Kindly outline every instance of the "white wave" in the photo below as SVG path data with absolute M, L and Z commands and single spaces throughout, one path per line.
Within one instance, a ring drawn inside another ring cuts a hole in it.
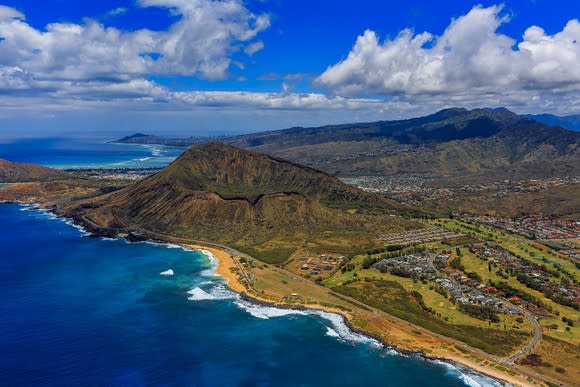
M 150 147 L 151 155 L 156 157 L 161 156 L 162 156 L 162 149 L 159 147 Z
M 478 373 L 472 370 L 463 367 L 439 360 L 430 360 L 434 363 L 442 366 L 446 368 L 447 372 L 451 375 L 456 377 L 467 385 L 471 387 L 499 387 L 505 385 L 487 376 Z
M 334 336 L 344 341 L 354 343 L 358 343 L 370 345 L 376 348 L 383 348 L 384 346 L 378 341 L 372 338 L 352 331 L 345 322 L 343 317 L 337 314 L 315 310 L 309 310 L 308 314 L 320 317 L 331 323 L 331 327 L 327 327 L 327 329 L 331 329 L 338 336 Z
M 198 287 L 195 288 L 187 292 L 190 296 L 187 298 L 190 300 L 198 301 L 203 300 L 213 300 L 216 298 L 210 294 L 206 292 L 202 289 Z
M 326 335 L 332 337 L 340 338 L 340 335 L 335 331 L 332 328 L 328 327 L 327 326 L 327 330 Z
M 197 251 L 204 255 L 209 259 L 211 264 L 213 265 L 217 265 L 217 258 L 210 252 L 206 250 L 202 249 L 199 249 L 195 251 Z
M 240 298 L 239 294 L 230 290 L 223 285 L 225 284 L 216 284 L 212 281 L 204 281 L 196 287 L 186 292 L 191 296 L 187 298 L 190 300 L 239 300 Z M 209 284 L 213 285 L 209 290 L 205 290 L 200 287 Z
M 119 239 L 117 238 L 103 237 L 99 238 L 103 241 L 116 241 Z
M 200 276 L 204 277 L 213 278 L 221 278 L 215 271 L 215 269 L 211 268 L 212 269 L 207 269 L 203 270 L 200 272 Z
M 39 204 L 35 203 L 34 204 L 24 205 L 23 204 L 19 211 L 33 211 L 40 216 L 44 217 L 51 220 L 57 220 L 61 221 L 66 224 L 73 227 L 79 231 L 82 237 L 91 235 L 91 233 L 87 231 L 84 227 L 80 225 L 75 223 L 72 219 L 61 217 L 57 215 L 51 210 L 45 208 L 41 208 Z
M 70 219 L 63 218 L 59 218 L 65 223 L 77 229 L 81 234 L 81 236 L 89 236 L 92 234 L 91 233 L 87 231 L 84 227 L 75 223 Z
M 174 275 L 174 271 L 171 269 L 170 269 L 160 272 L 160 275 L 167 276 L 172 276 Z
M 249 302 L 245 300 L 238 300 L 234 304 L 244 310 L 254 317 L 262 319 L 267 319 L 291 315 L 300 315 L 304 316 L 308 314 L 303 311 L 288 309 L 283 309 L 269 306 L 265 306 L 259 305 Z
M 240 298 L 239 294 L 235 292 L 230 290 L 223 284 L 217 284 L 210 289 L 208 293 L 217 300 L 239 300 Z
M 155 157 L 163 155 L 162 154 L 162 152 L 164 147 L 158 145 L 150 144 L 142 144 L 142 146 L 148 150 L 150 153 L 151 151 L 151 156 L 155 156 Z
M 204 270 L 200 272 L 200 275 L 204 277 L 216 278 L 217 277 L 222 278 L 215 271 L 217 267 L 218 264 L 217 259 L 212 253 L 206 250 L 200 249 L 196 250 L 194 250 L 206 256 L 208 259 L 210 263 L 210 268 Z
M 169 244 L 164 244 L 165 247 L 169 249 L 175 249 L 190 250 L 182 246 L 175 244 L 167 243 Z
M 60 219 L 62 219 L 57 216 L 51 211 L 47 209 L 43 208 L 41 208 L 37 205 L 32 205 L 29 210 L 34 211 L 39 215 L 52 220 Z
M 196 251 L 192 249 L 187 247 L 175 244 L 162 242 L 157 242 L 149 240 L 144 240 L 146 241 L 133 242 L 136 243 L 141 243 L 162 247 L 169 249 L 180 249 L 184 251 L 189 252 Z

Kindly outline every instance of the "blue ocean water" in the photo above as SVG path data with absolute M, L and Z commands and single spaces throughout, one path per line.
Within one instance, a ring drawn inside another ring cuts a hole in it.
M 6 140 L 0 141 L 0 158 L 12 161 L 33 163 L 55 168 L 81 168 L 94 167 L 117 168 L 155 168 L 164 167 L 176 158 L 183 150 L 176 148 L 159 145 L 118 144 L 109 143 L 104 139 L 36 138 L 34 139 Z
M 246 303 L 225 287 L 221 279 L 212 274 L 212 259 L 200 252 L 146 243 L 130 244 L 123 240 L 85 237 L 82 231 L 42 211 L 16 205 L 0 205 L 0 384 L 4 386 L 73 385 L 147 386 L 153 385 L 206 386 L 437 386 L 498 385 L 492 380 L 445 364 L 399 355 L 367 338 L 351 333 L 337 316 L 280 310 Z M 176 275 L 164 276 L 159 274 L 171 268 Z

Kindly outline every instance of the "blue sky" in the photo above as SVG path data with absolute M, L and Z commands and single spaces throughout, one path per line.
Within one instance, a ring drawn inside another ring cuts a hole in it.
M 505 106 L 520 113 L 580 114 L 580 0 L 523 0 L 500 2 L 381 1 L 229 0 L 51 0 L 0 0 L 0 137 L 98 133 L 111 134 L 144 131 L 171 135 L 232 133 L 306 125 L 412 117 L 452 106 Z

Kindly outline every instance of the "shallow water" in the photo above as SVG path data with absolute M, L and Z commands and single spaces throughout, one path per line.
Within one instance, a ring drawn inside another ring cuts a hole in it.
M 59 138 L 43 138 L 41 139 L 31 139 L 4 141 L 0 141 L 0 158 L 12 161 L 33 163 L 56 168 L 87 168 L 91 167 L 106 168 L 158 168 L 166 166 L 178 156 L 184 150 L 160 145 L 112 144 L 102 139 L 96 140 L 78 140 Z
M 147 243 L 128 244 L 125 240 L 82 237 L 82 231 L 46 213 L 16 205 L 0 205 L 0 334 L 0 379 L 4 385 L 160 385 L 232 386 L 245 385 L 270 386 L 348 386 L 371 385 L 407 386 L 417 385 L 448 386 L 491 384 L 492 380 L 458 370 L 450 365 L 399 355 L 368 338 L 351 333 L 337 316 L 321 313 L 282 310 L 254 305 L 243 301 L 224 286 L 221 279 L 211 274 L 211 261 L 203 253 Z M 159 274 L 169 269 L 174 271 L 173 277 Z

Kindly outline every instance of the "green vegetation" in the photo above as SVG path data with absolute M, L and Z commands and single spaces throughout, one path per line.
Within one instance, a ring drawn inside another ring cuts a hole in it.
M 558 304 L 544 294 L 543 289 L 537 290 L 526 286 L 508 272 L 501 270 L 497 264 L 491 265 L 487 259 L 479 257 L 471 253 L 468 249 L 461 249 L 463 255 L 461 261 L 465 268 L 466 273 L 473 272 L 480 276 L 483 282 L 491 285 L 505 292 L 507 297 L 518 297 L 551 313 L 551 316 L 540 319 L 541 325 L 546 328 L 545 333 L 552 337 L 576 343 L 580 340 L 580 328 L 577 324 L 569 325 L 567 321 L 579 321 L 580 313 L 574 308 Z M 535 242 L 513 235 L 503 234 L 498 230 L 494 230 L 494 236 L 500 239 L 500 246 L 505 248 L 510 242 L 509 238 L 516 238 L 517 244 L 523 253 L 537 251 L 536 256 L 552 254 L 547 247 L 543 247 L 543 252 L 534 246 Z M 448 223 L 455 226 L 462 227 L 465 222 L 453 221 Z M 481 233 L 487 233 L 489 229 L 483 225 L 479 228 Z M 565 326 L 561 326 L 562 316 L 566 317 Z M 565 261 L 561 258 L 553 257 L 560 262 Z M 568 262 L 567 269 L 574 266 Z M 571 273 L 577 273 L 577 269 L 573 268 Z M 551 325 L 557 328 L 550 329 Z
M 327 174 L 270 156 L 217 143 L 207 143 L 189 149 L 162 171 L 135 183 L 121 191 L 74 203 L 66 209 L 67 215 L 78 218 L 86 216 L 109 228 L 144 228 L 150 231 L 214 242 L 234 247 L 268 263 L 281 264 L 302 248 L 311 251 L 335 252 L 345 255 L 378 248 L 382 246 L 375 236 L 381 232 L 421 227 L 421 225 L 398 216 L 403 207 L 394 202 L 350 186 Z
M 378 280 L 379 281 L 359 283 L 345 286 L 336 286 L 332 290 L 342 293 L 381 310 L 435 332 L 464 342 L 492 354 L 501 355 L 509 354 L 512 350 L 526 340 L 526 335 L 517 331 L 505 331 L 493 328 L 484 328 L 466 325 L 458 325 L 452 324 L 438 318 L 432 313 L 424 308 L 421 302 L 422 298 L 416 293 L 407 292 L 400 284 L 392 281 Z
M 495 323 L 499 322 L 500 320 L 496 312 L 492 308 L 485 306 L 481 306 L 469 304 L 460 304 L 459 307 L 460 310 L 470 315 L 483 320 L 488 320 Z
M 294 251 L 294 249 L 290 248 L 264 249 L 256 249 L 246 246 L 234 246 L 239 250 L 266 263 L 271 264 L 281 264 L 285 262 L 288 258 Z
M 573 153 L 579 142 L 580 135 L 563 129 L 556 130 L 540 123 L 531 121 L 507 111 L 495 112 L 483 109 L 447 109 L 432 115 L 410 120 L 337 125 L 314 128 L 298 128 L 239 136 L 225 140 L 233 145 L 267 152 L 283 158 L 313 166 L 333 175 L 340 174 L 347 176 L 362 175 L 394 175 L 398 173 L 427 173 L 446 177 L 445 181 L 463 184 L 467 182 L 496 181 L 500 179 L 524 179 L 563 175 L 574 169 L 577 159 Z

